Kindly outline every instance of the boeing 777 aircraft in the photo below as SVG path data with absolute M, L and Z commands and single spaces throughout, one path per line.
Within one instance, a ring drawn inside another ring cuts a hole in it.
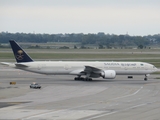
M 158 70 L 157 69 L 154 65 L 148 63 L 140 62 L 96 62 L 76 61 L 34 61 L 15 41 L 11 40 L 10 39 L 10 44 L 12 48 L 15 58 L 17 62 L 16 63 L 12 63 L 2 62 L 2 64 L 8 65 L 15 68 L 27 71 L 41 74 L 54 75 L 73 75 L 78 76 L 73 79 L 78 80 L 92 80 L 92 78 L 97 78 L 101 77 L 105 79 L 113 79 L 117 76 L 115 75 L 126 75 L 132 77 L 132 75 L 145 75 L 144 80 L 147 80 L 147 76 L 151 73 L 152 73 Z

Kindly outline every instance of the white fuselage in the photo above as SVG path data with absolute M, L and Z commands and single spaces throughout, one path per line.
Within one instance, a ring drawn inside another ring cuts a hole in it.
M 99 61 L 95 62 L 70 61 L 39 61 L 35 62 L 31 62 L 19 63 L 25 65 L 28 67 L 19 67 L 17 68 L 22 69 L 28 71 L 42 74 L 55 75 L 79 75 L 81 71 L 83 71 L 85 68 L 85 66 L 90 66 L 103 70 L 114 70 L 116 73 L 116 75 L 143 75 L 152 73 L 156 71 L 158 69 L 153 65 L 148 63 L 140 62 L 97 62 Z
M 117 76 L 115 75 L 145 75 L 145 79 L 143 80 L 147 80 L 147 74 L 153 73 L 153 72 L 157 71 L 157 68 L 151 64 L 142 62 L 98 62 L 76 61 L 34 61 L 14 40 L 11 40 L 9 41 L 13 51 L 17 63 L 13 64 L 2 62 L 2 64 L 8 65 L 15 68 L 24 70 L 41 74 L 54 75 L 76 75 L 78 76 L 74 79 L 76 80 L 92 80 L 92 78 L 96 78 L 101 77 L 105 79 L 113 79 Z M 82 77 L 80 76 L 84 75 L 85 77 L 85 79 Z

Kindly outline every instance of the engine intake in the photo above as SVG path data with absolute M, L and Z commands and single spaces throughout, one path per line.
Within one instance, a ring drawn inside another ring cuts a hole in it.
M 101 75 L 104 79 L 114 79 L 116 76 L 116 72 L 113 70 L 106 70 L 102 72 Z

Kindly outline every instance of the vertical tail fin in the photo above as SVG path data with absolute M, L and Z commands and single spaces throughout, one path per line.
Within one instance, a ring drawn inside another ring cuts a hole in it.
M 11 40 L 9 41 L 14 55 L 17 62 L 17 63 L 24 62 L 33 62 L 32 58 L 18 45 L 14 40 Z

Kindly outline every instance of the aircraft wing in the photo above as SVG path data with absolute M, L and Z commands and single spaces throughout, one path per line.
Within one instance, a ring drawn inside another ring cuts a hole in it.
M 90 66 L 85 66 L 84 72 L 88 73 L 97 72 L 95 73 L 100 72 L 102 71 L 102 70 L 98 68 Z
M 93 77 L 93 74 L 97 76 L 99 76 L 102 70 L 95 67 L 89 66 L 85 66 L 85 68 L 72 71 L 70 74 L 75 75 L 82 75 L 91 76 L 92 75 Z
M 87 77 L 96 77 L 94 78 L 99 77 L 101 76 L 101 74 L 102 70 L 98 68 L 90 66 L 85 66 L 85 68 L 83 72 L 85 73 Z

